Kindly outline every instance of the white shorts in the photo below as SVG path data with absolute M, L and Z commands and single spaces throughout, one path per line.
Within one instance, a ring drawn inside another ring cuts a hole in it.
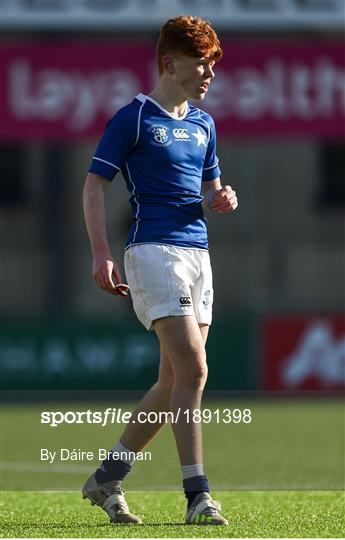
M 132 246 L 125 251 L 125 271 L 132 298 L 135 313 L 146 329 L 151 330 L 153 321 L 162 317 L 171 316 L 194 315 L 198 323 L 210 325 L 212 320 L 213 287 L 212 282 L 212 273 L 208 251 L 188 248 L 183 248 L 169 245 L 141 244 Z

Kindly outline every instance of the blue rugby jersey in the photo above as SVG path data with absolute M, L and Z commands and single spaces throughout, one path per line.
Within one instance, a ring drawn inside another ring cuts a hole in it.
M 111 181 L 118 171 L 122 172 L 131 195 L 130 200 L 133 212 L 133 221 L 125 247 L 142 243 L 169 244 L 176 246 L 208 249 L 206 222 L 202 208 L 201 182 L 213 180 L 221 175 L 216 154 L 216 134 L 213 120 L 209 114 L 189 104 L 183 116 L 176 118 L 148 96 L 139 94 L 130 104 L 120 109 L 108 123 L 88 170 Z

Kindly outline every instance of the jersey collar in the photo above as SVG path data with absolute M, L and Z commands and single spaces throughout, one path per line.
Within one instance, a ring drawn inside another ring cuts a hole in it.
M 174 114 L 169 112 L 160 105 L 159 103 L 149 96 L 140 93 L 136 96 L 136 100 L 137 99 L 143 103 L 147 100 L 151 102 L 165 114 L 175 120 L 183 120 L 187 115 L 189 111 L 189 107 L 187 103 L 185 110 L 182 116 L 178 116 Z

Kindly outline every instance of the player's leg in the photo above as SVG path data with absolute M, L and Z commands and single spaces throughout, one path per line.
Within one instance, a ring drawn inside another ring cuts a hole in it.
M 165 424 L 164 418 L 153 423 L 144 421 L 149 412 L 166 412 L 170 411 L 171 403 L 171 393 L 175 381 L 175 377 L 171 362 L 166 352 L 161 349 L 160 358 L 159 374 L 157 382 L 150 389 L 133 412 L 131 418 L 119 440 L 120 444 L 112 448 L 113 452 L 121 450 L 124 457 L 127 449 L 129 456 L 144 449 Z M 113 460 L 111 457 L 103 461 L 100 469 L 96 474 L 96 478 L 101 482 L 107 482 L 124 478 L 124 474 L 128 474 L 129 470 L 133 462 L 129 457 L 123 465 L 121 460 Z M 201 329 L 202 335 L 207 336 L 208 326 L 206 325 Z M 207 337 L 204 337 L 204 343 Z
M 159 375 L 157 381 L 144 397 L 133 412 L 131 419 L 120 438 L 121 444 L 132 452 L 138 452 L 144 449 L 157 434 L 164 425 L 164 421 L 152 423 L 138 421 L 138 417 L 143 418 L 142 412 L 145 414 L 151 411 L 158 412 L 162 411 L 167 412 L 171 410 L 171 395 L 175 380 L 174 373 L 171 362 L 166 352 L 161 349 L 160 358 Z M 204 345 L 206 343 L 209 326 L 204 324 L 199 326 Z
M 121 459 L 113 459 L 112 455 L 105 459 L 96 473 L 96 479 L 100 482 L 108 482 L 112 480 L 123 480 L 125 476 L 129 473 L 133 463 L 134 463 L 133 454 L 142 450 L 160 430 L 164 425 L 164 419 L 153 423 L 146 421 L 148 413 L 152 412 L 169 411 L 171 394 L 174 383 L 174 374 L 169 357 L 164 350 L 161 350 L 159 372 L 159 376 L 157 381 L 145 395 L 133 412 L 129 422 L 126 426 L 119 440 L 111 450 L 114 454 L 121 452 Z
M 207 369 L 205 347 L 197 321 L 194 316 L 184 316 L 176 317 L 172 316 L 159 319 L 154 322 L 154 328 L 158 336 L 162 348 L 167 351 L 173 367 L 175 376 L 175 382 L 171 397 L 171 410 L 175 419 L 172 427 L 174 432 L 181 465 L 187 465 L 193 463 L 202 463 L 201 424 L 192 421 L 193 411 L 200 408 L 202 392 L 207 378 Z
M 88 479 L 83 488 L 83 497 L 100 506 L 106 511 L 113 522 L 140 523 L 141 519 L 130 513 L 124 497 L 120 483 L 130 471 L 134 460 L 131 457 L 133 452 L 141 451 L 163 427 L 164 423 L 160 422 L 152 423 L 146 422 L 142 423 L 138 422 L 138 416 L 140 412 L 147 413 L 151 411 L 169 411 L 171 393 L 174 382 L 174 375 L 169 358 L 165 352 L 161 351 L 159 374 L 158 380 L 144 397 L 132 414 L 131 421 L 136 421 L 128 423 L 123 434 L 111 451 L 121 453 L 121 459 L 113 459 L 111 453 L 109 458 L 103 461 L 99 469 Z
M 191 504 L 188 505 L 186 516 L 186 523 L 193 524 L 197 523 L 200 524 L 212 524 L 223 525 L 228 523 L 226 519 L 222 516 L 219 513 L 221 509 L 219 502 L 212 500 L 208 492 L 204 492 L 198 494 L 194 499 Z M 193 466 L 181 467 L 184 481 L 185 484 L 196 475 L 201 470 L 203 473 L 203 464 L 199 470 Z M 209 329 L 209 324 L 198 323 L 204 344 L 206 345 Z
M 183 317 L 167 317 L 155 321 L 154 328 L 159 338 L 162 347 L 167 351 L 173 367 L 175 376 L 175 384 L 171 396 L 171 409 L 175 420 L 172 426 L 180 459 L 184 488 L 188 503 L 186 518 L 186 524 L 199 524 L 224 525 L 228 524 L 227 520 L 219 514 L 221 508 L 218 502 L 213 501 L 209 493 L 208 480 L 204 473 L 203 466 L 202 439 L 200 416 L 202 394 L 207 376 L 205 345 L 208 333 L 208 324 L 197 323 L 194 316 L 187 316 Z
M 171 394 L 174 383 L 174 374 L 169 357 L 164 350 L 161 350 L 159 376 L 157 381 L 144 397 L 133 412 L 130 423 L 128 423 L 120 440 L 123 445 L 135 452 L 141 451 L 151 441 L 164 425 L 164 418 L 160 421 L 153 423 L 139 421 L 140 417 L 143 421 L 148 413 L 153 411 L 158 413 L 162 411 L 166 412 L 170 411 L 170 406 Z
M 206 346 L 209 330 L 209 325 L 204 323 L 198 324 L 204 346 Z

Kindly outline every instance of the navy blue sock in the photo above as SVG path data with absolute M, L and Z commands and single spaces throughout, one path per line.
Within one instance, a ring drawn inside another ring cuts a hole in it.
M 132 465 L 129 464 L 119 459 L 114 459 L 110 454 L 107 459 L 105 459 L 97 470 L 95 476 L 96 481 L 99 483 L 104 483 L 116 480 L 120 481 L 124 479 L 127 474 L 131 471 Z
M 202 492 L 209 492 L 208 478 L 204 475 L 199 475 L 201 476 L 196 476 L 188 478 L 183 480 L 183 485 L 186 497 L 188 501 L 188 509 L 192 503 L 197 495 Z

